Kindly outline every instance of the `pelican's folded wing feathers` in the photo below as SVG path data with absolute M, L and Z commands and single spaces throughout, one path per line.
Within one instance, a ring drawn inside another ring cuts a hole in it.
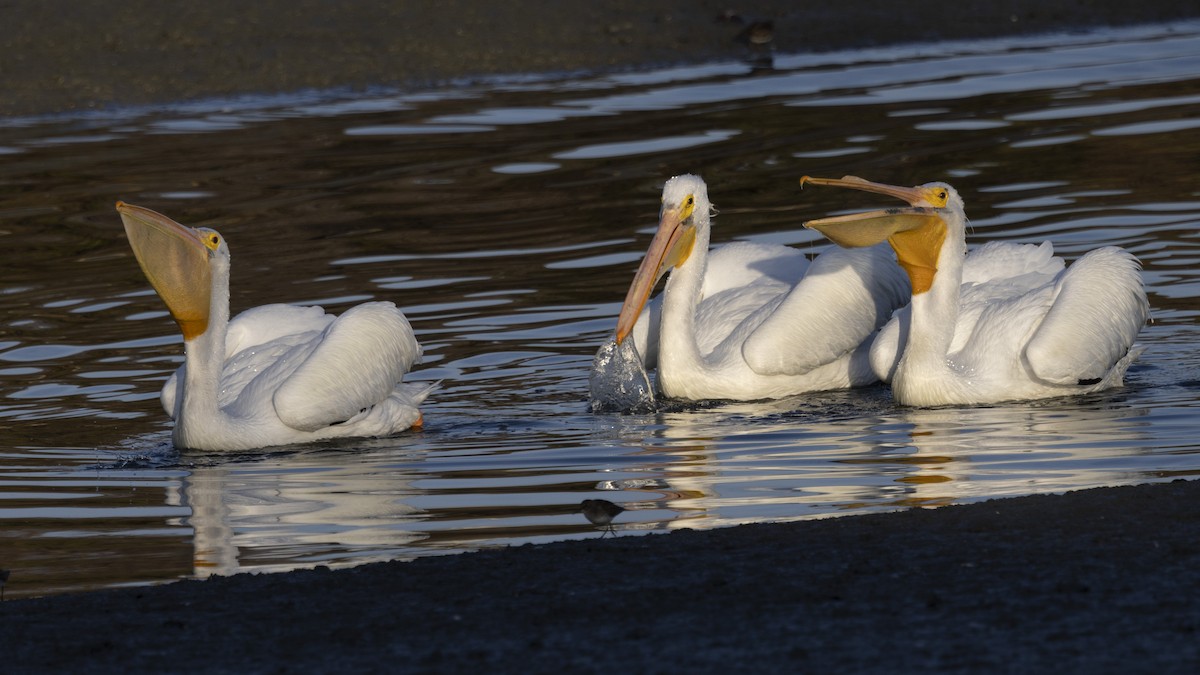
M 357 306 L 345 312 L 327 327 L 318 345 L 280 386 L 273 396 L 273 403 L 280 420 L 291 427 L 305 431 L 312 431 L 345 421 L 386 399 L 420 356 L 420 349 L 407 319 L 392 303 L 372 302 Z
M 1008 284 L 1014 283 L 1013 280 L 1027 275 L 1040 275 L 1047 280 L 1062 272 L 1065 266 L 1062 258 L 1053 255 L 1053 244 L 1047 240 L 1040 244 L 1021 244 L 1004 241 L 990 241 L 973 250 L 964 261 L 962 277 L 962 284 L 1000 282 Z
M 1104 247 L 1087 253 L 1067 269 L 1059 279 L 1053 305 L 1033 334 L 1025 350 L 1025 358 L 1032 372 L 1040 379 L 1059 384 L 1078 384 L 1100 379 L 1128 352 L 1149 315 L 1149 305 L 1142 283 L 1139 263 L 1133 255 L 1117 247 Z
M 261 306 L 246 310 L 240 313 L 229 322 L 226 338 L 226 359 L 245 349 L 266 343 L 288 335 L 324 330 L 337 317 L 326 313 L 321 306 L 304 306 L 275 303 Z
M 886 245 L 852 249 L 831 248 L 813 260 L 804 278 L 743 344 L 742 355 L 755 372 L 765 375 L 790 375 L 801 374 L 833 361 L 855 349 L 890 316 L 893 309 L 903 304 L 910 293 L 908 281 Z

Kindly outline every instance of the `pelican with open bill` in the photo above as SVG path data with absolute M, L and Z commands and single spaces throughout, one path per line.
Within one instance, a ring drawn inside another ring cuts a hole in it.
M 177 447 L 206 450 L 240 450 L 342 437 L 386 436 L 421 424 L 419 405 L 433 388 L 429 384 L 403 384 L 403 377 L 420 358 L 421 351 L 405 315 L 391 302 L 365 302 L 336 317 L 320 308 L 273 304 L 250 309 L 229 320 L 230 248 L 215 229 L 186 227 L 150 209 L 119 202 L 115 205 L 141 268 L 175 320 L 184 337 L 185 362 L 167 381 L 160 396 L 164 409 L 175 421 L 173 440 Z
M 801 184 L 843 187 L 896 197 L 909 205 L 805 222 L 841 247 L 854 248 L 888 242 L 911 282 L 912 301 L 881 330 L 871 348 L 871 365 L 882 380 L 890 382 L 896 402 L 908 405 L 970 404 L 1042 398 L 1097 391 L 1122 385 L 1125 371 L 1143 349 L 1133 342 L 1150 313 L 1137 259 L 1122 248 L 1107 246 L 1088 252 L 1067 269 L 1048 241 L 1038 245 L 991 242 L 967 254 L 966 233 L 967 219 L 962 199 L 950 184 L 936 182 L 909 188 L 878 183 L 851 176 L 833 179 L 804 177 Z

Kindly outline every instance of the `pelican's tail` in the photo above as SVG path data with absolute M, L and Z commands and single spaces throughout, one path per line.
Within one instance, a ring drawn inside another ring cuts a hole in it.
M 400 399 L 413 406 L 417 406 L 424 402 L 428 395 L 440 386 L 441 380 L 431 383 L 426 382 L 412 383 L 398 383 L 392 395 Z

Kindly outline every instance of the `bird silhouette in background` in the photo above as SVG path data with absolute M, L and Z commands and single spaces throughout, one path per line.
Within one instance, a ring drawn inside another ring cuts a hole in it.
M 757 70 L 771 70 L 773 66 L 773 42 L 775 31 L 774 21 L 770 19 L 743 16 L 733 10 L 726 10 L 718 15 L 717 21 L 721 23 L 727 23 L 743 27 L 741 31 L 733 37 L 733 41 L 744 45 L 748 51 L 747 61 Z

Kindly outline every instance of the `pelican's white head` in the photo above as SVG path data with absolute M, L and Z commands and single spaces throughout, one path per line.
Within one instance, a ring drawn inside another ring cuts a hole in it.
M 952 229 L 954 241 L 962 241 L 965 234 L 965 213 L 962 199 L 951 186 L 942 182 L 933 182 L 914 187 L 903 187 L 876 183 L 852 176 L 835 179 L 815 178 L 804 176 L 799 183 L 844 187 L 884 194 L 904 200 L 911 206 L 904 208 L 894 208 L 809 221 L 804 226 L 817 230 L 839 246 L 848 247 L 872 246 L 887 240 L 896 253 L 898 261 L 908 274 L 914 295 L 926 292 L 931 288 L 938 269 L 938 260 L 947 239 L 948 230 Z
M 176 321 L 187 342 L 208 331 L 212 302 L 214 265 L 223 265 L 227 274 L 229 251 L 224 239 L 217 231 L 207 228 L 193 228 L 182 225 L 155 211 L 117 201 L 116 208 L 121 217 L 132 249 L 145 275 Z
M 707 192 L 707 186 L 704 180 L 698 176 L 691 174 L 684 174 L 670 178 L 665 182 L 662 194 L 662 210 L 674 208 L 682 211 L 691 206 L 697 215 L 708 216 L 711 208 Z
M 619 315 L 615 339 L 620 344 L 632 330 L 654 287 L 668 271 L 685 263 L 695 247 L 697 231 L 708 229 L 712 206 L 708 198 L 706 183 L 698 176 L 687 174 L 671 178 L 664 184 L 658 230 L 635 276 Z

